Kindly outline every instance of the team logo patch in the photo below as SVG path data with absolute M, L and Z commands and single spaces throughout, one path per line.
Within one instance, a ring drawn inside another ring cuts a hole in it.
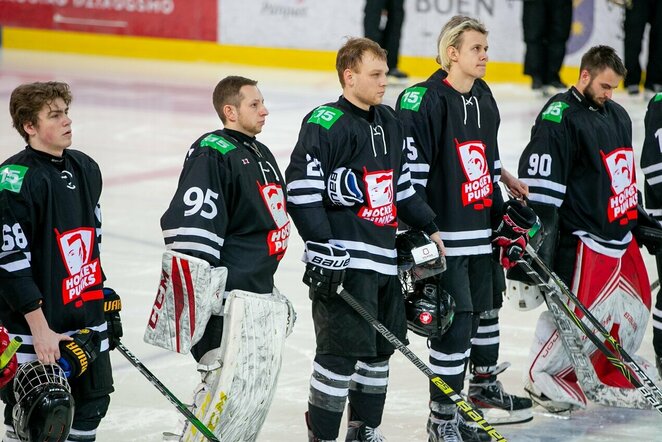
M 418 112 L 422 101 L 423 97 L 427 91 L 427 87 L 411 87 L 406 89 L 402 96 L 400 100 L 400 108 L 409 110 Z
M 73 301 L 77 301 L 83 293 L 90 287 L 100 284 L 102 281 L 100 264 L 98 258 L 91 260 L 95 244 L 95 228 L 79 228 L 59 234 L 57 234 L 57 240 L 63 262 L 65 263 L 69 276 L 62 281 L 62 288 L 63 302 L 65 305 Z M 100 298 L 104 297 L 101 293 Z
M 313 111 L 307 122 L 308 123 L 316 124 L 321 126 L 328 130 L 332 127 L 335 122 L 344 114 L 341 110 L 328 106 L 321 106 Z
M 653 102 L 657 102 L 662 101 L 662 93 L 658 93 L 654 96 L 653 101 Z
M 554 102 L 549 104 L 549 105 L 546 109 L 542 114 L 542 120 L 546 120 L 551 121 L 557 123 L 561 123 L 564 111 L 569 107 L 568 103 L 558 101 L 560 102 Z
M 19 193 L 23 183 L 24 176 L 28 169 L 27 167 L 18 165 L 5 165 L 0 170 L 0 191 L 4 190 L 8 190 L 12 192 Z
M 619 148 L 607 154 L 602 153 L 603 162 L 611 180 L 611 185 L 612 195 L 609 199 L 608 212 L 608 218 L 610 222 L 620 218 L 620 224 L 627 224 L 629 220 L 636 218 L 636 208 L 638 201 L 637 197 L 636 174 L 634 166 L 634 153 L 632 149 L 624 148 Z
M 458 156 L 464 172 L 467 181 L 461 184 L 461 195 L 464 206 L 476 203 L 475 209 L 480 210 L 491 205 L 491 201 L 490 196 L 493 192 L 493 184 L 485 152 L 485 145 L 480 141 L 471 141 L 457 145 Z
M 236 149 L 236 146 L 224 138 L 214 134 L 209 134 L 200 142 L 200 146 L 205 147 L 209 147 L 218 151 L 222 154 L 226 154 L 230 151 Z
M 364 176 L 363 178 L 367 195 L 366 196 L 366 201 L 368 205 L 360 208 L 358 216 L 381 226 L 387 225 L 395 222 L 397 214 L 396 208 L 394 201 L 393 170 L 368 172 L 364 167 Z
M 270 231 L 267 236 L 267 242 L 270 255 L 283 254 L 287 247 L 291 229 L 289 219 L 286 212 L 285 197 L 283 190 L 281 186 L 273 183 L 262 186 L 259 182 L 257 184 L 262 198 L 278 229 Z

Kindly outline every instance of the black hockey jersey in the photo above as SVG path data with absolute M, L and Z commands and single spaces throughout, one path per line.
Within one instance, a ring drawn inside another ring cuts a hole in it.
M 24 343 L 18 353 L 19 363 L 35 359 L 29 328 L 23 314 L 35 308 L 39 302 L 50 328 L 57 333 L 70 333 L 86 327 L 92 328 L 102 333 L 102 351 L 108 348 L 104 315 L 102 285 L 104 279 L 99 256 L 99 246 L 101 234 L 101 218 L 99 200 L 103 181 L 98 165 L 89 157 L 81 152 L 67 149 L 60 158 L 28 148 L 11 157 L 0 166 L 0 222 L 3 234 L 3 242 L 0 254 L 0 320 L 8 329 L 12 336 L 21 335 Z
M 388 275 L 396 275 L 395 232 L 399 215 L 409 225 L 420 228 L 433 225 L 434 213 L 416 194 L 411 185 L 408 166 L 404 160 L 403 141 L 403 129 L 393 110 L 384 105 L 373 106 L 368 112 L 359 109 L 341 96 L 338 101 L 320 106 L 304 117 L 297 143 L 291 155 L 291 161 L 286 171 L 289 210 L 302 238 L 307 241 L 329 242 L 345 247 L 350 255 L 349 268 L 371 270 Z M 351 206 L 335 205 L 330 201 L 327 189 L 327 181 L 334 171 L 342 167 L 350 169 L 356 177 L 364 201 Z
M 437 215 L 435 222 L 439 226 L 448 256 L 458 256 L 488 254 L 492 253 L 491 238 L 491 213 L 494 200 L 493 195 L 501 174 L 501 166 L 497 139 L 500 117 L 496 103 L 487 84 L 481 80 L 475 81 L 470 93 L 462 94 L 445 81 L 448 73 L 439 69 L 427 80 L 406 89 L 400 94 L 397 103 L 397 111 L 405 127 L 407 155 L 411 170 L 412 182 L 419 193 L 424 196 Z
M 253 138 L 236 131 L 225 129 L 204 134 L 191 146 L 183 167 L 176 192 L 167 210 L 160 220 L 166 248 L 206 260 L 213 267 L 223 266 L 228 268 L 227 291 L 238 289 L 260 293 L 272 293 L 275 271 L 286 250 L 290 232 L 290 222 L 287 214 L 284 190 L 284 182 L 274 157 L 267 147 Z
M 657 219 L 662 221 L 662 93 L 658 93 L 649 102 L 646 115 L 644 120 L 645 128 L 645 138 L 641 158 L 641 167 L 645 177 L 644 189 L 645 193 L 645 204 L 648 212 Z
M 621 256 L 632 238 L 631 231 L 636 222 L 637 191 L 631 121 L 626 111 L 618 104 L 609 99 L 601 109 L 594 108 L 574 87 L 551 98 L 538 116 L 532 130 L 531 139 L 520 158 L 519 167 L 519 178 L 529 185 L 530 201 L 558 208 L 560 230 L 579 236 L 588 247 L 597 252 L 616 257 Z

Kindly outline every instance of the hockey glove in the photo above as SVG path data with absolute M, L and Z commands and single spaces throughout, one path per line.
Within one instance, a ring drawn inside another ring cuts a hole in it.
M 109 350 L 115 349 L 120 342 L 120 339 L 123 335 L 123 330 L 120 315 L 121 308 L 122 306 L 120 296 L 111 288 L 106 287 L 103 289 L 104 297 L 104 311 L 108 329 Z
M 648 214 L 642 206 L 638 203 L 637 210 L 637 223 L 633 229 L 632 232 L 639 246 L 640 247 L 645 246 L 650 255 L 655 255 L 662 254 L 662 224 L 652 216 Z
M 90 364 L 97 358 L 100 350 L 100 337 L 98 332 L 88 329 L 82 329 L 72 336 L 73 341 L 60 341 L 60 351 L 61 357 L 57 362 L 63 370 L 68 378 L 75 378 L 80 376 L 88 369 Z
M 508 200 L 503 207 L 503 218 L 499 226 L 495 232 L 495 237 L 492 242 L 499 249 L 499 260 L 501 264 L 505 269 L 509 269 L 514 266 L 518 260 L 522 258 L 524 252 L 529 238 L 529 232 L 536 224 L 538 218 L 531 208 L 527 207 L 517 200 Z
M 0 364 L 0 389 L 4 388 L 13 378 L 18 368 L 17 358 L 14 353 L 4 365 Z M 2 326 L 0 326 L 0 355 L 3 355 L 6 349 L 7 349 L 11 342 L 6 329 Z
M 311 299 L 317 298 L 325 300 L 337 293 L 338 286 L 343 283 L 345 270 L 348 266 L 350 257 L 346 250 L 342 247 L 333 245 L 328 243 L 318 243 L 307 240 L 304 260 L 307 264 L 303 279 L 303 282 L 311 288 Z
M 327 190 L 328 195 L 332 203 L 339 206 L 352 206 L 357 203 L 361 203 L 364 201 L 362 192 L 359 188 L 356 176 L 352 170 L 347 168 L 341 167 L 333 171 L 328 179 Z

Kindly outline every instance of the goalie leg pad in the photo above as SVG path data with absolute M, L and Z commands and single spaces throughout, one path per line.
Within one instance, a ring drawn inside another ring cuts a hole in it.
M 221 441 L 255 441 L 264 421 L 275 393 L 275 388 L 280 370 L 285 339 L 289 326 L 288 318 L 293 316 L 285 297 L 279 294 L 266 295 L 236 290 L 232 290 L 227 298 L 224 311 L 224 327 L 221 347 L 204 355 L 199 366 L 203 376 L 203 382 L 196 392 L 193 408 L 194 413 Z M 188 442 L 201 442 L 206 439 L 194 426 L 186 425 L 181 440 Z
M 163 255 L 161 279 L 155 300 L 144 336 L 144 342 L 186 355 L 192 346 L 202 338 L 207 323 L 212 314 L 221 315 L 223 300 L 223 295 L 227 278 L 227 268 L 221 267 L 213 268 L 204 260 L 167 250 Z

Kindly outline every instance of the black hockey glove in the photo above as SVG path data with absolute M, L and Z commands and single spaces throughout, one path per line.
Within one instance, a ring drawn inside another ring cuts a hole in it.
M 75 378 L 80 376 L 88 369 L 90 364 L 97 358 L 100 350 L 100 336 L 98 332 L 86 328 L 71 336 L 73 341 L 61 341 L 59 345 L 61 357 L 57 362 L 61 367 L 68 378 Z
M 104 297 L 104 311 L 108 329 L 109 350 L 115 349 L 120 342 L 120 339 L 123 335 L 123 331 L 120 314 L 121 308 L 122 306 L 120 296 L 111 288 L 106 287 L 103 289 Z
M 343 206 L 352 206 L 357 203 L 364 203 L 363 195 L 359 187 L 355 173 L 350 169 L 342 167 L 332 172 L 328 180 L 327 187 L 327 191 L 329 198 L 334 205 Z
M 312 289 L 310 295 L 311 299 L 317 298 L 325 300 L 337 293 L 338 286 L 343 283 L 345 270 L 348 266 L 350 257 L 346 250 L 342 247 L 333 245 L 328 243 L 320 243 L 307 241 L 304 258 L 306 263 L 306 269 L 302 281 Z
M 506 202 L 503 207 L 503 219 L 494 234 L 493 244 L 499 249 L 499 260 L 502 266 L 506 269 L 512 268 L 523 255 L 529 240 L 529 232 L 536 224 L 538 219 L 535 213 L 532 209 L 513 199 Z

